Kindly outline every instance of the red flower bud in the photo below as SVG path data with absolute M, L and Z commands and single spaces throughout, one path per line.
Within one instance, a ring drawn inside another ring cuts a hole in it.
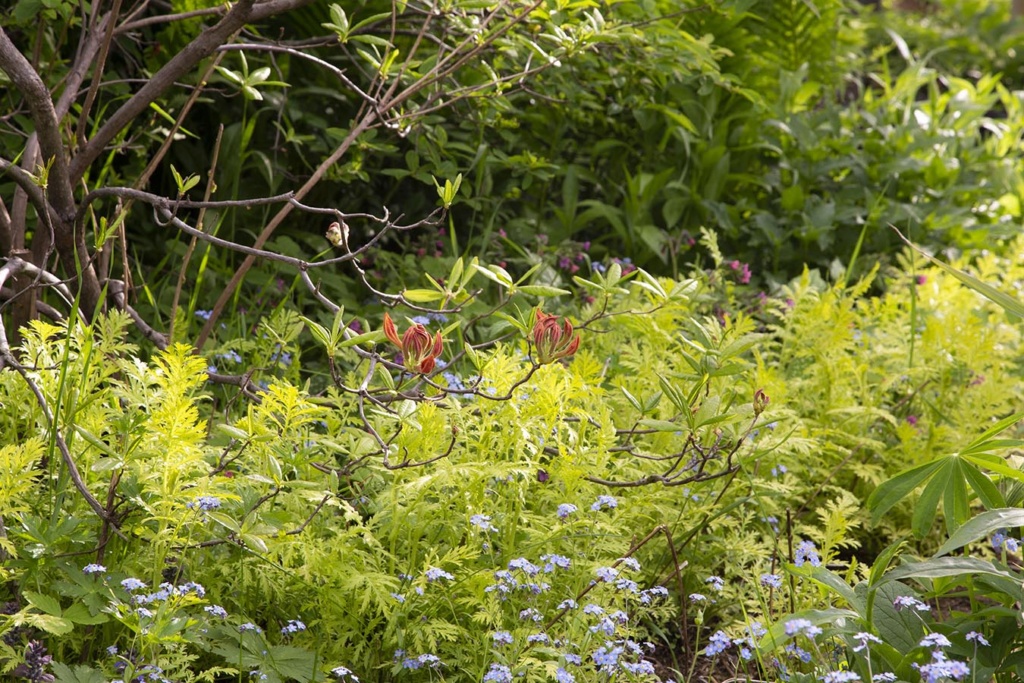
M 385 335 L 402 353 L 405 368 L 411 373 L 428 374 L 432 371 L 435 365 L 435 361 L 443 351 L 442 333 L 438 332 L 432 337 L 422 324 L 415 323 L 399 338 L 397 330 L 389 315 L 385 313 L 383 327 Z
M 578 349 L 580 338 L 578 334 L 573 335 L 573 326 L 568 320 L 563 318 L 560 325 L 556 316 L 538 310 L 535 324 L 530 335 L 529 339 L 536 348 L 536 363 L 541 364 L 547 364 L 574 354 Z
M 765 393 L 762 389 L 757 389 L 754 395 L 753 404 L 753 409 L 755 416 L 759 416 L 767 407 L 770 401 L 769 397 Z

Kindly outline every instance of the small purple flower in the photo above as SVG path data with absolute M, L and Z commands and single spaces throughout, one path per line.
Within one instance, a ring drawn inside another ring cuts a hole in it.
M 530 620 L 535 622 L 539 622 L 543 620 L 543 616 L 537 609 L 533 608 L 528 608 L 523 610 L 519 614 L 519 618 L 522 620 Z
M 925 275 L 918 275 L 916 276 L 915 277 L 915 283 L 918 285 L 922 285 L 926 283 L 927 281 L 927 276 Z
M 778 589 L 782 589 L 782 581 L 780 576 L 775 574 L 762 574 L 760 578 L 760 582 L 763 587 Z
M 513 679 L 511 671 L 508 666 L 496 663 L 492 663 L 488 672 L 484 675 L 483 679 L 484 683 L 512 683 Z
M 894 683 L 897 679 L 896 673 L 888 672 L 883 672 L 872 676 L 872 680 L 876 683 Z
M 556 671 L 556 683 L 575 683 L 575 677 L 569 672 L 565 668 L 559 667 Z
M 947 679 L 960 680 L 967 677 L 970 673 L 970 669 L 967 664 L 959 661 L 942 659 L 935 661 L 931 664 L 923 665 L 913 664 L 920 672 L 923 683 L 938 683 L 943 679 Z
M 947 637 L 939 633 L 932 632 L 934 633 L 927 634 L 919 643 L 919 647 L 930 647 L 939 648 L 950 647 L 951 643 Z
M 618 570 L 612 567 L 599 567 L 595 572 L 596 576 L 603 582 L 612 582 L 618 574 Z
M 845 671 L 841 670 L 827 673 L 822 678 L 823 683 L 853 683 L 858 682 L 861 680 L 859 675 L 851 671 Z
M 556 513 L 560 519 L 564 519 L 568 518 L 571 514 L 575 513 L 578 509 L 576 505 L 569 503 L 564 503 L 559 505 L 558 505 Z
M 226 618 L 228 615 L 225 609 L 218 605 L 206 605 L 203 610 L 215 617 Z
M 135 578 L 127 578 L 121 581 L 121 585 L 125 590 L 130 591 L 140 590 L 146 588 L 146 584 L 140 580 Z
M 724 590 L 724 581 L 722 578 L 715 575 L 712 575 L 705 579 L 705 583 L 708 584 L 711 589 L 717 592 Z
M 562 656 L 565 662 L 578 666 L 582 666 L 582 661 L 581 657 L 577 654 L 571 653 L 564 653 Z
M 355 683 L 359 683 L 359 678 L 354 675 L 348 668 L 342 666 L 338 666 L 331 670 L 332 675 L 340 679 L 344 679 L 349 676 Z
M 550 638 L 546 634 L 542 633 L 532 634 L 527 637 L 527 643 L 539 643 L 546 644 L 550 642 Z
M 221 506 L 221 500 L 212 496 L 199 496 L 193 501 L 191 501 L 186 504 L 186 508 L 191 509 L 198 509 L 202 511 L 208 511 L 220 508 Z
M 599 616 L 604 614 L 604 608 L 599 605 L 592 603 L 588 603 L 583 609 L 584 614 L 595 616 Z
M 1007 535 L 1004 530 L 999 530 L 992 536 L 992 547 L 997 552 L 1004 551 L 1014 553 L 1020 551 L 1020 544 L 1018 540 Z
M 556 568 L 569 569 L 571 565 L 571 560 L 565 556 L 554 554 L 541 555 L 541 561 L 546 563 L 544 567 L 544 572 L 549 573 L 553 572 Z
M 640 571 L 641 567 L 640 563 L 636 559 L 632 557 L 620 558 L 619 564 L 633 571 Z
M 698 593 L 693 593 L 688 596 L 688 599 L 692 602 L 704 602 L 708 599 L 705 595 Z
M 854 635 L 854 639 L 858 640 L 860 644 L 852 649 L 855 652 L 860 652 L 867 648 L 869 642 L 882 643 L 881 639 L 867 632 L 860 632 Z
M 281 635 L 289 635 L 306 630 L 306 626 L 301 620 L 289 620 L 285 626 L 281 630 Z
M 394 599 L 400 604 L 405 603 L 406 599 L 404 595 L 396 592 L 390 592 L 390 596 Z
M 785 622 L 784 629 L 787 636 L 795 636 L 802 633 L 808 637 L 812 638 L 822 633 L 822 629 L 816 626 L 806 619 L 796 619 Z
M 618 504 L 617 500 L 615 497 L 608 495 L 600 495 L 596 501 L 591 506 L 591 511 L 599 511 L 605 508 L 616 508 Z
M 809 540 L 805 540 L 798 545 L 795 554 L 795 560 L 794 565 L 801 566 L 808 562 L 811 566 L 817 567 L 821 566 L 821 562 L 815 544 Z
M 247 622 L 242 624 L 237 628 L 241 632 L 248 632 L 261 633 L 262 629 L 256 625 L 251 622 Z
M 975 642 L 979 645 L 984 646 L 989 646 L 989 643 L 983 635 L 974 631 L 970 631 L 972 632 L 967 633 L 965 637 L 967 641 L 971 641 Z
M 492 638 L 495 645 L 509 645 L 513 643 L 513 637 L 511 633 L 507 631 L 498 631 L 492 634 Z
M 450 581 L 454 580 L 454 576 L 451 574 L 439 568 L 431 567 L 426 570 L 425 575 L 429 582 L 433 582 L 443 578 Z
M 926 604 L 915 598 L 910 596 L 898 596 L 893 600 L 893 604 L 897 611 L 900 611 L 904 608 L 911 608 L 923 612 L 930 611 L 930 609 Z
M 508 571 L 519 570 L 529 576 L 535 576 L 541 571 L 540 567 L 532 563 L 524 557 L 512 559 L 508 565 Z
M 105 566 L 98 564 L 93 563 L 87 565 L 82 569 L 83 573 L 88 574 L 103 573 L 107 571 Z
M 712 635 L 709 643 L 705 649 L 705 656 L 712 657 L 722 653 L 732 645 L 732 641 L 724 631 L 719 630 Z
M 486 532 L 499 530 L 490 522 L 492 518 L 488 515 L 481 514 L 478 514 L 471 516 L 470 521 L 473 525 Z
M 558 610 L 574 609 L 578 608 L 578 604 L 575 599 L 568 598 L 570 599 L 563 600 L 557 607 Z

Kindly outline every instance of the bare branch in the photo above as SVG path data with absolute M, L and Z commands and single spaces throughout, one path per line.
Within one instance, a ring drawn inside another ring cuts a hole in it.
M 224 6 L 216 7 L 172 14 L 163 14 L 132 21 L 127 21 L 116 28 L 115 33 L 118 35 L 134 31 L 148 26 L 185 20 L 187 19 L 205 16 L 218 16 L 224 14 L 225 10 Z

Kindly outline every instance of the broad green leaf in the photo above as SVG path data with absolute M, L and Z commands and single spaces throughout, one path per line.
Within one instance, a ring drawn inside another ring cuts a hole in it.
M 962 449 L 962 452 L 970 453 L 990 449 L 987 445 L 997 435 L 1024 418 L 1024 412 L 1018 412 L 1001 420 L 991 427 Z
M 946 457 L 915 503 L 912 521 L 912 531 L 917 538 L 923 538 L 932 529 L 937 514 L 938 504 L 946 485 L 947 481 L 951 476 L 951 459 Z
M 669 421 L 650 419 L 643 419 L 638 422 L 643 427 L 657 431 L 666 432 L 673 432 L 681 430 L 681 425 Z
M 986 537 L 997 530 L 1002 529 L 1024 526 L 1024 509 L 1018 508 L 1002 508 L 983 512 L 975 516 L 958 528 L 936 552 L 935 557 L 940 557 L 980 539 Z
M 75 624 L 92 625 L 105 623 L 109 620 L 109 616 L 105 613 L 101 612 L 95 615 L 91 614 L 87 606 L 80 602 L 76 602 L 65 611 L 62 616 Z
M 881 584 L 910 578 L 929 579 L 944 577 L 950 577 L 966 575 L 985 574 L 1013 579 L 1016 578 L 1009 571 L 999 568 L 990 561 L 964 557 L 938 557 L 921 562 L 906 563 L 887 573 L 882 579 Z
M 915 467 L 905 471 L 878 486 L 868 498 L 867 507 L 872 511 L 872 521 L 876 524 L 885 513 L 932 475 L 943 465 L 943 459 L 939 459 Z
M 988 510 L 1005 507 L 1005 501 L 1002 494 L 989 477 L 973 464 L 965 458 L 961 458 L 960 468 L 965 478 L 982 503 Z
M 53 635 L 61 636 L 66 635 L 74 630 L 74 625 L 69 621 L 60 617 L 43 614 L 30 614 L 25 616 L 24 623 L 33 626 Z
M 60 662 L 51 662 L 50 665 L 56 677 L 54 683 L 104 683 L 108 680 L 102 671 L 83 665 L 76 665 L 73 669 L 67 665 Z
M 969 518 L 969 504 L 965 477 L 961 467 L 961 460 L 955 457 L 952 461 L 944 493 L 944 509 L 947 533 L 951 533 Z M 941 475 L 935 478 L 942 479 Z
M 241 528 L 235 519 L 223 513 L 211 511 L 205 513 L 210 519 L 236 534 L 240 532 Z
M 810 579 L 830 589 L 850 605 L 859 615 L 863 615 L 865 607 L 864 601 L 843 578 L 823 567 L 815 567 L 808 564 L 800 567 L 787 563 L 784 567 L 786 571 L 794 575 Z
M 23 591 L 22 594 L 25 599 L 30 605 L 43 612 L 52 616 L 61 616 L 62 610 L 58 600 L 50 595 L 42 594 L 30 591 Z

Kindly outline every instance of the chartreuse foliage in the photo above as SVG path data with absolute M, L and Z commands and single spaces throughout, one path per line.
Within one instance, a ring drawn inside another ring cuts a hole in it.
M 211 680 L 255 676 L 269 681 L 344 679 L 343 666 L 365 680 L 477 680 L 514 671 L 532 682 L 571 671 L 582 681 L 612 670 L 631 680 L 654 680 L 649 650 L 639 644 L 679 616 L 680 605 L 659 582 L 667 581 L 677 596 L 703 585 L 703 576 L 685 569 L 686 560 L 725 551 L 733 531 L 694 544 L 710 523 L 748 498 L 733 483 L 752 480 L 763 445 L 751 436 L 767 399 L 754 406 L 754 325 L 746 318 L 723 326 L 699 312 L 707 277 L 681 281 L 623 277 L 618 268 L 589 282 L 602 295 L 584 312 L 579 351 L 562 362 L 534 365 L 525 334 L 477 349 L 472 363 L 451 358 L 424 401 L 400 395 L 410 381 L 399 365 L 369 374 L 379 392 L 376 406 L 334 387 L 317 397 L 290 383 L 274 380 L 250 402 L 223 415 L 210 411 L 204 380 L 208 362 L 180 344 L 145 360 L 124 339 L 128 317 L 115 313 L 69 330 L 39 322 L 26 329 L 21 355 L 57 420 L 54 431 L 21 376 L 0 372 L 0 402 L 4 407 L 2 495 L 4 571 L 15 601 L 0 622 L 8 671 L 22 658 L 19 642 L 26 627 L 44 634 L 57 680 Z M 350 344 L 333 352 L 341 387 L 365 376 L 367 367 Z M 59 432 L 85 488 L 110 514 L 90 510 L 57 445 Z M 479 392 L 442 394 L 456 385 L 475 385 Z M 372 432 L 387 438 L 383 456 Z

